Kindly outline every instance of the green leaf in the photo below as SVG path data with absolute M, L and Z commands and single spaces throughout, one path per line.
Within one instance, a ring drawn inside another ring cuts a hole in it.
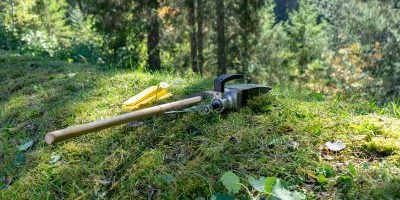
M 235 198 L 233 197 L 218 193 L 215 194 L 209 199 L 214 200 L 234 200 Z
M 339 176 L 338 179 L 338 183 L 343 186 L 347 188 L 351 187 L 353 184 L 353 178 L 351 176 L 344 174 L 343 174 Z
M 276 182 L 275 186 L 273 188 L 272 195 L 274 195 L 270 198 L 273 200 L 302 200 L 306 198 L 306 197 L 303 193 L 299 192 L 290 192 L 290 191 L 285 189 L 281 184 L 280 179 L 277 179 Z
M 267 177 L 265 180 L 264 185 L 265 183 L 265 187 L 264 192 L 268 193 L 268 194 L 272 193 L 273 187 L 277 180 L 277 178 L 275 177 Z
M 319 174 L 318 177 L 318 182 L 322 185 L 326 185 L 328 183 L 328 179 L 322 174 Z
M 280 200 L 293 200 L 293 198 L 291 192 L 282 187 L 280 179 L 277 179 L 276 182 L 275 186 L 274 186 L 272 191 L 273 195 L 271 199 Z
M 319 174 L 320 173 L 326 177 L 327 178 L 328 178 L 333 176 L 335 172 L 333 168 L 331 166 L 327 165 L 324 166 L 320 168 L 322 169 L 319 170 Z
M 170 174 L 165 174 L 161 176 L 163 177 L 162 178 L 166 183 L 170 183 L 174 181 L 175 179 L 176 178 L 172 175 Z
M 370 168 L 370 164 L 368 163 L 363 163 L 362 166 L 363 169 L 366 170 Z
M 293 192 L 292 195 L 295 200 L 302 200 L 306 199 L 306 195 L 304 193 L 300 192 Z
M 33 145 L 33 141 L 31 140 L 27 142 L 20 146 L 19 147 L 19 151 L 25 151 L 26 150 Z
M 14 161 L 13 162 L 14 165 L 17 166 L 23 163 L 24 161 L 25 163 L 26 158 L 24 154 L 25 153 L 18 153 Z
M 266 178 L 262 177 L 261 178 L 257 180 L 252 177 L 249 177 L 248 180 L 250 184 L 256 191 L 260 192 L 264 192 L 265 190 L 265 182 Z
M 238 176 L 231 171 L 228 171 L 223 174 L 220 180 L 228 191 L 232 194 L 237 194 L 240 190 L 241 186 L 240 184 L 240 180 Z
M 348 164 L 348 169 L 350 173 L 352 176 L 356 176 L 357 173 L 355 168 L 353 164 L 351 163 Z

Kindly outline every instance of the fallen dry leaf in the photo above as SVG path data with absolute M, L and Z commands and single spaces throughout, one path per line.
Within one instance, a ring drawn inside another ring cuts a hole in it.
M 321 156 L 326 160 L 333 160 L 334 158 L 332 156 L 324 154 L 321 153 Z

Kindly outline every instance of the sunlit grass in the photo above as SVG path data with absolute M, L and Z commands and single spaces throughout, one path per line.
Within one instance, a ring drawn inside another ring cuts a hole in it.
M 110 198 L 121 199 L 131 197 L 146 198 L 150 196 L 157 199 L 194 199 L 198 197 L 208 198 L 216 192 L 226 193 L 218 178 L 226 171 L 232 170 L 242 178 L 266 176 L 276 176 L 284 180 L 288 188 L 306 193 L 309 198 L 377 198 L 383 195 L 393 198 L 399 198 L 400 184 L 400 164 L 398 102 L 390 103 L 380 107 L 364 99 L 337 99 L 308 91 L 284 90 L 276 88 L 269 94 L 253 100 L 249 106 L 236 113 L 203 115 L 191 114 L 157 117 L 146 125 L 135 128 L 121 126 L 91 134 L 52 146 L 45 145 L 43 139 L 46 132 L 115 115 L 121 113 L 121 102 L 149 86 L 164 80 L 171 83 L 175 99 L 212 88 L 212 80 L 187 75 L 165 74 L 151 74 L 128 71 L 116 71 L 83 64 L 71 64 L 66 62 L 40 58 L 0 56 L 1 97 L 0 102 L 0 183 L 5 189 L 0 190 L 0 199 L 51 199 L 64 198 L 75 199 Z M 319 152 L 328 140 L 341 140 L 347 145 L 344 150 L 332 155 L 333 160 L 325 160 Z M 29 140 L 34 140 L 34 145 L 24 153 L 27 158 L 21 164 L 15 165 L 19 146 Z M 353 163 L 358 173 L 349 185 L 344 182 L 348 163 Z M 60 155 L 61 159 L 51 164 L 52 155 Z M 321 175 L 327 176 L 327 183 L 315 179 Z M 11 179 L 9 186 L 4 184 L 3 178 Z M 325 175 L 331 168 L 333 175 Z M 241 197 L 247 197 L 244 192 Z

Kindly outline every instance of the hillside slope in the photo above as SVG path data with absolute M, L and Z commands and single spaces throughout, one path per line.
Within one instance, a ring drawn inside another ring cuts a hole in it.
M 174 99 L 196 92 L 212 88 L 212 80 L 198 78 L 103 69 L 85 64 L 73 64 L 56 60 L 23 56 L 1 55 L 0 63 L 0 199 L 77 199 L 110 198 L 121 199 L 129 197 L 143 199 L 208 199 L 216 193 L 229 194 L 219 179 L 224 172 L 231 171 L 238 175 L 245 186 L 254 191 L 247 180 L 249 176 L 256 178 L 273 176 L 281 179 L 285 188 L 306 194 L 308 198 L 392 199 L 400 197 L 400 104 L 392 103 L 379 107 L 372 103 L 355 98 L 347 101 L 326 97 L 317 93 L 275 89 L 268 95 L 253 100 L 249 106 L 237 113 L 202 116 L 194 113 L 156 117 L 144 125 L 133 128 L 125 125 L 109 129 L 51 146 L 45 144 L 43 139 L 46 132 L 119 114 L 121 102 L 151 85 L 166 81 L 174 84 Z M 325 143 L 332 140 L 340 140 L 346 144 L 346 149 L 333 153 L 326 150 Z M 235 197 L 243 199 L 250 198 L 243 186 Z

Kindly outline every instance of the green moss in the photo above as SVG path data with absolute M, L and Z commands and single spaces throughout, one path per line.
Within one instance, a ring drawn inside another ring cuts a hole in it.
M 233 171 L 245 181 L 249 175 L 256 177 L 277 176 L 293 189 L 306 191 L 310 198 L 315 197 L 322 191 L 331 191 L 328 198 L 341 198 L 346 191 L 354 198 L 373 198 L 383 193 L 395 192 L 398 182 L 394 177 L 399 176 L 399 120 L 392 111 L 378 108 L 363 100 L 339 101 L 314 93 L 274 88 L 271 93 L 252 100 L 247 107 L 238 112 L 204 116 L 193 113 L 155 117 L 142 126 L 134 128 L 121 126 L 90 134 L 52 146 L 45 145 L 43 138 L 47 132 L 66 127 L 116 115 L 121 113 L 120 105 L 126 99 L 153 84 L 163 81 L 173 83 L 171 90 L 175 96 L 171 100 L 212 88 L 212 77 L 204 78 L 183 74 L 152 74 L 130 71 L 117 71 L 84 64 L 71 64 L 56 60 L 23 56 L 19 57 L 0 55 L 0 93 L 0 177 L 12 178 L 11 184 L 0 191 L 0 199 L 89 199 L 104 198 L 108 199 L 147 198 L 151 194 L 154 199 L 182 199 L 209 198 L 216 192 L 225 192 L 219 178 L 226 171 Z M 339 139 L 346 143 L 346 149 L 334 155 L 335 160 L 325 160 L 320 157 L 320 150 L 326 141 Z M 346 169 L 341 169 L 339 163 L 354 162 L 358 175 L 353 177 L 352 184 L 346 185 L 346 180 L 338 178 L 346 174 Z M 34 145 L 24 153 L 26 160 L 17 167 L 13 164 L 19 151 L 17 147 L 28 140 L 34 140 Z M 317 177 L 322 174 L 326 179 L 323 186 L 309 187 L 316 181 L 312 176 Z M 61 155 L 60 161 L 50 163 L 52 155 Z M 369 135 L 371 140 L 358 140 L 355 136 Z M 384 187 L 375 187 L 381 183 L 389 183 Z M 240 196 L 245 197 L 246 193 L 242 190 Z M 32 62 L 37 67 L 31 68 Z
M 388 156 L 392 155 L 396 153 L 400 150 L 400 141 L 397 141 L 393 139 L 381 138 L 372 138 L 371 141 L 367 142 L 365 142 L 363 146 L 364 150 L 368 153 L 374 153 L 380 156 Z

